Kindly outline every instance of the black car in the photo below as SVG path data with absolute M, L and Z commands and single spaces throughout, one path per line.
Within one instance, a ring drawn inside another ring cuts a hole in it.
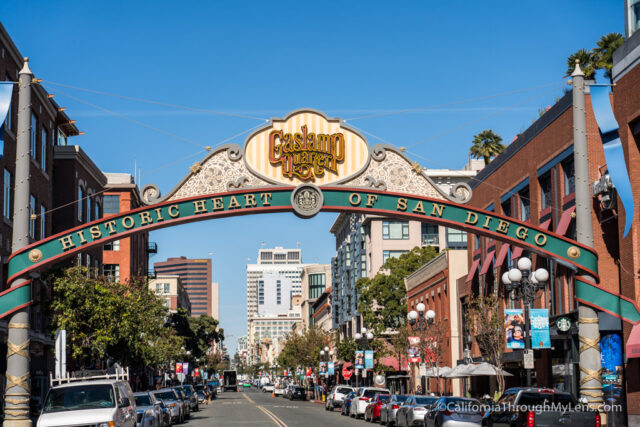
M 291 386 L 291 388 L 289 392 L 289 400 L 293 400 L 297 399 L 302 400 L 306 400 L 306 392 L 304 388 L 300 386 Z

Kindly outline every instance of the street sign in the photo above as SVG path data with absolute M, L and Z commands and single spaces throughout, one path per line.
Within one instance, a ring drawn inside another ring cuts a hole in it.
M 528 349 L 524 351 L 524 368 L 527 369 L 534 369 L 534 352 L 532 349 Z

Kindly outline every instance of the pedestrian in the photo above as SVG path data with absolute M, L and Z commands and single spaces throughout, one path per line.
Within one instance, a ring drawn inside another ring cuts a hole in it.
M 421 385 L 417 385 L 416 390 L 416 394 L 421 395 L 422 393 L 422 389 Z

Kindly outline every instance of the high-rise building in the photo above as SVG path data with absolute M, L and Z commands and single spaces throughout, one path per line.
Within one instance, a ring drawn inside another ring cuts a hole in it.
M 154 263 L 155 275 L 178 275 L 185 288 L 191 304 L 191 316 L 197 316 L 205 314 L 213 317 L 212 306 L 212 263 L 211 259 L 189 259 L 183 256 L 182 257 L 170 258 L 163 262 L 158 262 Z
M 211 316 L 215 319 L 220 320 L 219 315 L 219 282 L 213 282 L 211 286 Z

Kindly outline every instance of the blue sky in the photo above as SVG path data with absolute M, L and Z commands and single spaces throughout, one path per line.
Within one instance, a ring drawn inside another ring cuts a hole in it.
M 134 162 L 141 168 L 141 184 L 156 183 L 166 194 L 186 173 L 189 165 L 203 157 L 202 146 L 212 146 L 262 123 L 262 119 L 282 116 L 292 110 L 308 106 L 348 120 L 350 124 L 390 143 L 410 148 L 410 154 L 426 168 L 459 168 L 466 164 L 470 142 L 475 134 L 490 127 L 508 143 L 562 93 L 567 56 L 580 48 L 592 48 L 603 33 L 624 31 L 623 1 L 513 2 L 433 1 L 215 2 L 121 1 L 99 2 L 68 0 L 0 2 L 0 18 L 22 54 L 31 58 L 31 69 L 86 134 L 70 140 L 84 149 L 105 172 L 134 172 Z M 159 243 L 159 252 L 150 262 L 160 261 L 172 256 L 213 257 L 214 280 L 220 282 L 221 323 L 230 338 L 226 343 L 234 352 L 237 338 L 246 331 L 245 263 L 255 260 L 260 245 L 301 247 L 304 262 L 328 262 L 336 249 L 329 229 L 336 215 L 325 213 L 305 222 L 290 214 L 272 214 L 201 222 L 153 232 L 150 239 Z M 90 90 L 210 111 L 194 111 L 100 95 Z M 361 117 L 433 106 L 440 106 L 401 114 Z M 488 97 L 480 101 L 447 105 L 459 101 Z M 242 145 L 245 134 L 230 140 Z

